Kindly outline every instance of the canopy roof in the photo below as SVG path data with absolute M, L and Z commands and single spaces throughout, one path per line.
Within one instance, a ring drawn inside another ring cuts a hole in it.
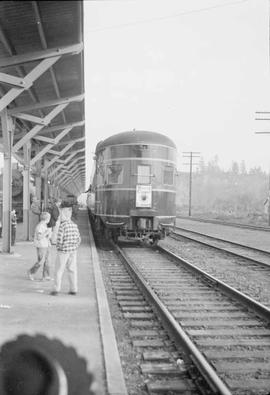
M 59 184 L 63 183 L 63 188 L 68 192 L 79 194 L 84 191 L 85 177 L 85 152 L 84 103 L 83 55 L 83 14 L 81 1 L 2 1 L 0 5 L 0 111 L 7 111 L 8 116 L 15 122 L 15 129 L 12 150 L 14 157 L 24 163 L 24 145 L 31 140 L 31 167 L 35 172 L 35 166 L 38 160 L 42 162 L 42 170 L 47 169 L 49 179 L 54 180 L 57 175 Z M 3 126 L 0 125 L 0 137 L 3 143 Z M 6 148 L 2 143 L 2 152 Z

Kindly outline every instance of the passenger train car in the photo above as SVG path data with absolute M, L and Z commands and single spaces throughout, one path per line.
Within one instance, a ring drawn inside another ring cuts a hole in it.
M 176 194 L 175 180 L 176 170 L 176 145 L 167 137 L 159 133 L 146 131 L 129 131 L 114 135 L 98 143 L 95 152 L 95 170 L 88 194 L 88 206 L 98 228 L 103 230 L 115 240 L 119 237 L 147 240 L 153 243 L 165 236 L 169 227 L 174 225 L 176 216 L 175 200 Z

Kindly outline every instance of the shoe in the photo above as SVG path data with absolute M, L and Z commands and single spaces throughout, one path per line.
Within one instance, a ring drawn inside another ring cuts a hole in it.
M 51 290 L 50 295 L 55 296 L 59 295 L 58 294 L 58 292 L 56 291 L 52 291 Z
M 53 279 L 51 277 L 47 276 L 45 277 L 43 277 L 42 281 L 50 281 Z
M 77 293 L 78 292 L 71 291 L 67 294 L 72 295 L 76 295 Z
M 32 273 L 31 274 L 30 270 L 26 273 L 28 274 L 28 278 L 32 281 L 34 281 L 34 277 Z

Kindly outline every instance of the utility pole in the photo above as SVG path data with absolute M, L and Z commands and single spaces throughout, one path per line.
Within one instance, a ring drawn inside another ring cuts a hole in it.
M 259 116 L 259 118 L 255 118 L 255 120 L 260 121 L 269 121 L 270 119 L 270 112 L 268 111 L 256 111 L 256 116 Z M 268 55 L 270 61 L 270 0 L 268 0 Z M 268 226 L 270 226 L 270 174 L 269 172 L 269 176 L 268 195 L 267 201 L 268 205 Z M 255 134 L 270 134 L 270 132 L 266 132 L 255 132 Z
M 259 118 L 255 118 L 255 120 L 260 121 L 269 121 L 270 119 L 270 112 L 268 111 L 258 111 L 255 113 L 259 115 Z M 267 210 L 268 214 L 268 226 L 270 226 L 270 174 L 269 172 L 268 190 L 268 196 L 267 200 L 268 208 Z M 255 132 L 255 134 L 270 134 L 270 132 L 266 131 L 264 132 Z
M 269 173 L 269 178 L 268 193 L 268 211 L 267 209 L 268 213 L 268 226 L 270 226 L 270 175 Z
M 191 216 L 192 197 L 192 166 L 194 165 L 198 165 L 198 163 L 193 163 L 193 159 L 195 158 L 199 158 L 200 156 L 200 152 L 195 152 L 192 151 L 188 152 L 183 152 L 183 154 L 187 154 L 182 156 L 185 158 L 189 158 L 189 163 L 184 163 L 185 165 L 189 165 L 189 214 L 187 215 Z

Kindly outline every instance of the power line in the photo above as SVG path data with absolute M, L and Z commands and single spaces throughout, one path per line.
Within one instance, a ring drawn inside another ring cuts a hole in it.
M 124 27 L 133 26 L 140 24 L 145 24 L 151 22 L 156 22 L 168 19 L 178 18 L 179 17 L 189 15 L 200 13 L 213 10 L 213 9 L 217 9 L 222 8 L 229 6 L 241 4 L 251 0 L 241 0 L 239 1 L 235 1 L 218 5 L 208 7 L 181 12 L 179 13 L 170 15 L 146 19 L 122 24 L 104 27 L 102 28 L 90 29 L 89 32 L 93 32 L 102 31 L 120 28 Z

